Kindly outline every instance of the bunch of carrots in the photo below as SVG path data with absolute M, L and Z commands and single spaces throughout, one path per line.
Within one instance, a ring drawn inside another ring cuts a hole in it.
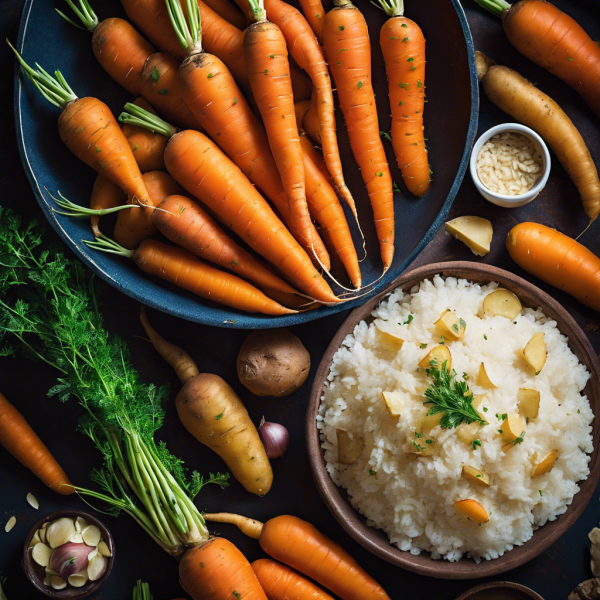
M 353 4 L 336 0 L 336 7 L 326 14 L 318 0 L 302 2 L 305 15 L 282 0 L 238 0 L 237 5 L 211 0 L 121 0 L 130 22 L 119 18 L 98 19 L 89 0 L 65 0 L 71 10 L 57 11 L 68 22 L 91 33 L 93 54 L 108 74 L 134 97 L 119 118 L 98 98 L 79 98 L 60 73 L 32 67 L 14 50 L 25 74 L 45 98 L 61 110 L 58 122 L 61 139 L 73 153 L 98 173 L 87 209 L 63 197 L 55 198 L 63 215 L 90 219 L 95 240 L 87 243 L 96 249 L 131 258 L 143 270 L 208 299 L 244 311 L 284 316 L 320 304 L 334 304 L 363 288 L 359 258 L 341 201 L 347 204 L 362 236 L 355 201 L 345 182 L 336 135 L 333 84 L 337 87 L 340 105 L 371 204 L 384 273 L 393 262 L 395 223 L 392 180 L 381 139 L 371 78 L 371 50 L 365 19 Z M 427 193 L 430 175 L 423 135 L 424 77 L 424 39 L 417 25 L 403 17 L 402 1 L 380 2 L 391 18 L 382 29 L 381 41 L 390 83 L 393 146 L 408 189 L 418 197 Z M 344 287 L 332 274 L 332 252 L 345 269 L 352 288 Z M 107 233 L 100 217 L 118 212 L 115 229 Z M 327 279 L 348 293 L 335 295 Z M 311 128 L 304 114 L 312 113 Z

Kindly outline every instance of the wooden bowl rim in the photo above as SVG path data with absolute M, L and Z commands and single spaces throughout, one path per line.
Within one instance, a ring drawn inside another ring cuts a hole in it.
M 569 529 L 581 514 L 592 497 L 600 476 L 600 458 L 599 454 L 600 428 L 599 419 L 595 418 L 592 424 L 594 445 L 589 464 L 590 472 L 586 480 L 579 482 L 580 488 L 566 512 L 553 521 L 536 530 L 530 540 L 499 557 L 489 561 L 483 560 L 477 565 L 472 559 L 463 557 L 458 563 L 431 559 L 429 553 L 413 555 L 392 545 L 382 531 L 366 525 L 366 520 L 348 501 L 342 488 L 338 488 L 327 472 L 322 454 L 316 420 L 323 388 L 333 357 L 345 338 L 361 320 L 368 318 L 375 306 L 397 286 L 408 290 L 421 281 L 437 275 L 462 278 L 477 282 L 496 282 L 518 295 L 525 306 L 536 305 L 557 322 L 560 331 L 568 338 L 570 347 L 591 374 L 585 390 L 595 416 L 600 414 L 600 364 L 588 338 L 568 312 L 553 298 L 533 284 L 507 271 L 487 264 L 464 261 L 454 261 L 429 264 L 404 273 L 382 292 L 350 313 L 333 338 L 323 356 L 315 374 L 305 416 L 305 435 L 311 469 L 316 486 L 322 498 L 338 522 L 353 539 L 375 555 L 395 565 L 426 576 L 444 579 L 475 579 L 501 574 L 532 560 L 548 548 Z
M 26 536 L 23 553 L 23 568 L 28 579 L 39 592 L 50 598 L 79 600 L 98 590 L 110 574 L 113 566 L 115 555 L 115 546 L 114 539 L 109 529 L 98 518 L 83 511 L 66 509 L 53 512 L 43 517 L 35 523 Z M 44 523 L 52 521 L 64 517 L 82 517 L 91 524 L 95 525 L 100 529 L 103 538 L 112 554 L 107 560 L 107 565 L 104 575 L 96 581 L 92 582 L 88 581 L 83 587 L 79 588 L 68 586 L 62 590 L 57 590 L 47 587 L 39 577 L 33 564 L 33 560 L 29 551 L 29 545 L 35 533 Z
M 533 600 L 545 600 L 539 594 L 530 588 L 518 583 L 506 581 L 494 581 L 478 585 L 467 590 L 454 599 L 457 600 L 467 600 L 478 592 L 493 589 L 514 589 L 525 593 Z

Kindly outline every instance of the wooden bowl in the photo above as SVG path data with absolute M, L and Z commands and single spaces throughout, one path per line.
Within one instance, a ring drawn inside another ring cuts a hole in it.
M 326 471 L 316 423 L 320 400 L 333 357 L 345 338 L 361 320 L 371 320 L 371 312 L 386 294 L 399 286 L 407 292 L 420 281 L 437 275 L 457 277 L 480 283 L 496 282 L 517 295 L 525 307 L 541 307 L 545 314 L 557 322 L 559 330 L 568 338 L 570 347 L 581 363 L 586 366 L 591 375 L 584 391 L 595 415 L 600 415 L 600 365 L 591 345 L 584 333 L 564 308 L 545 292 L 517 276 L 501 269 L 481 263 L 469 262 L 448 262 L 428 265 L 403 274 L 382 293 L 351 312 L 330 343 L 317 370 L 307 408 L 305 427 L 309 458 L 314 479 L 320 494 L 334 516 L 350 536 L 377 556 L 395 565 L 426 576 L 447 579 L 468 579 L 485 577 L 509 571 L 531 560 L 549 547 L 573 525 L 591 499 L 600 475 L 599 445 L 600 441 L 600 419 L 596 418 L 592 423 L 594 447 L 589 464 L 590 472 L 588 478 L 580 483 L 580 490 L 565 513 L 534 532 L 532 539 L 496 559 L 476 564 L 472 559 L 464 558 L 457 562 L 430 559 L 429 554 L 412 555 L 393 546 L 383 532 L 366 525 L 366 519 L 350 505 L 346 492 L 335 484 Z
M 457 597 L 455 600 L 544 600 L 539 594 L 527 587 L 517 583 L 509 582 L 488 582 L 469 589 Z
M 62 510 L 54 512 L 39 520 L 29 532 L 25 540 L 23 555 L 23 565 L 25 573 L 35 588 L 41 593 L 50 598 L 78 600 L 88 596 L 99 589 L 110 574 L 113 566 L 115 554 L 115 544 L 112 534 L 100 520 L 89 514 L 78 510 Z M 31 540 L 36 532 L 47 522 L 53 521 L 61 517 L 84 518 L 88 523 L 96 526 L 100 529 L 103 539 L 106 543 L 111 553 L 111 557 L 107 559 L 107 566 L 105 572 L 101 578 L 95 581 L 89 581 L 83 586 L 79 588 L 68 586 L 60 591 L 44 585 L 45 569 L 33 561 L 29 547 Z

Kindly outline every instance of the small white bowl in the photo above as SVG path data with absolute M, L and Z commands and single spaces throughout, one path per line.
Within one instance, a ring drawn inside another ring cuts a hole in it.
M 536 132 L 526 126 L 516 123 L 504 123 L 491 128 L 476 141 L 473 147 L 470 160 L 470 173 L 476 187 L 482 196 L 490 202 L 499 206 L 510 208 L 522 206 L 530 202 L 537 196 L 547 183 L 551 167 L 551 158 L 546 144 Z M 511 132 L 519 133 L 529 137 L 542 156 L 542 175 L 534 186 L 524 194 L 516 195 L 506 195 L 493 192 L 486 188 L 480 180 L 477 173 L 477 157 L 483 145 L 494 135 Z

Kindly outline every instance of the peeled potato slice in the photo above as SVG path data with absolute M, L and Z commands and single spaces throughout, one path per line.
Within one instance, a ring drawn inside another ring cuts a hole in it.
M 457 339 L 462 338 L 465 332 L 466 324 L 464 320 L 457 317 L 456 314 L 448 309 L 446 309 L 434 324 L 439 327 L 452 336 Z
M 445 228 L 448 233 L 465 244 L 476 256 L 483 256 L 490 252 L 490 246 L 493 235 L 493 228 L 491 222 L 487 219 L 475 216 L 462 216 L 449 221 L 445 224 Z
M 363 450 L 364 444 L 363 440 L 357 436 L 351 437 L 348 432 L 340 429 L 336 429 L 338 445 L 338 462 L 347 465 L 353 464 L 361 455 Z
M 410 452 L 417 455 L 427 457 L 432 456 L 435 452 L 433 441 L 425 435 L 419 434 L 412 439 L 408 439 L 410 447 Z
M 50 557 L 52 553 L 52 549 L 45 544 L 40 542 L 33 547 L 32 553 L 32 557 L 35 562 L 39 565 L 43 567 L 48 567 L 50 561 Z
M 463 424 L 458 427 L 456 431 L 456 435 L 458 439 L 462 442 L 467 445 L 471 445 L 475 440 L 479 438 L 481 426 L 478 422 L 474 422 L 469 424 Z
M 457 511 L 479 524 L 483 524 L 489 521 L 489 518 L 486 510 L 478 501 L 471 499 L 466 499 L 455 502 L 454 506 Z
M 431 431 L 433 429 L 438 426 L 444 413 L 438 413 L 433 415 L 426 415 L 420 423 L 419 432 L 424 435 L 428 435 Z
M 490 389 L 498 387 L 492 382 L 487 373 L 484 363 L 482 362 L 480 365 L 477 376 L 477 384 L 483 387 Z
M 398 352 L 402 347 L 404 340 L 390 333 L 378 329 L 379 344 L 385 349 L 394 352 Z
M 448 348 L 444 345 L 438 345 L 431 350 L 427 354 L 418 364 L 419 367 L 429 368 L 432 362 L 435 363 L 435 368 L 441 369 L 445 361 L 446 363 L 446 368 L 449 372 L 451 371 L 452 361 L 451 354 Z
M 553 450 L 539 461 L 537 465 L 533 468 L 532 477 L 538 476 L 547 473 L 551 471 L 558 457 L 558 450 Z
M 486 296 L 483 302 L 483 311 L 485 317 L 501 316 L 511 320 L 515 318 L 522 309 L 522 305 L 518 297 L 510 291 L 503 289 L 497 289 Z
M 486 487 L 490 487 L 490 476 L 485 470 L 474 467 L 469 465 L 464 465 L 462 471 L 462 476 L 467 480 Z
M 525 388 L 520 388 L 517 393 L 518 409 L 522 417 L 529 419 L 533 419 L 538 416 L 540 400 L 540 393 L 538 390 Z
M 547 356 L 546 345 L 544 339 L 544 333 L 538 333 L 533 335 L 523 350 L 523 358 L 534 371 L 537 376 L 545 364 Z
M 511 413 L 505 418 L 500 427 L 501 433 L 500 432 L 501 438 L 504 443 L 514 442 L 524 431 L 523 423 L 521 418 L 518 414 Z
M 399 418 L 404 407 L 402 395 L 396 392 L 391 392 L 383 391 L 382 394 L 383 399 L 389 414 L 391 418 Z

